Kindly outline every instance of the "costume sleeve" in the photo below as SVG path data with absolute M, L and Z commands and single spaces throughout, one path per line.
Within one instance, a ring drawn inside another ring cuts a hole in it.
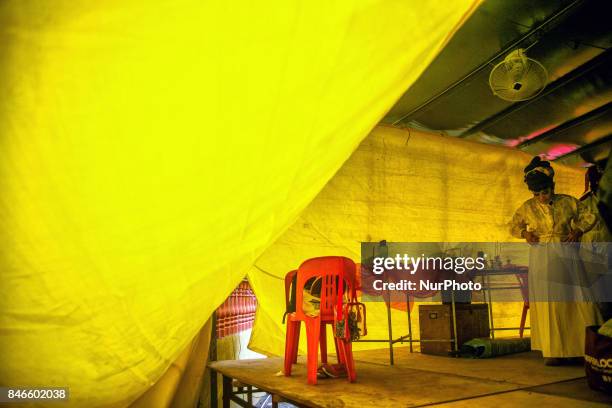
M 518 238 L 522 238 L 521 233 L 527 229 L 527 223 L 525 213 L 525 204 L 522 204 L 516 211 L 512 219 L 509 224 L 510 228 L 510 232 L 513 237 Z
M 597 219 L 597 215 L 593 213 L 588 204 L 588 200 L 580 201 L 576 200 L 577 202 L 577 214 L 575 218 L 574 225 L 575 227 L 583 232 L 586 232 L 593 228 L 596 223 Z

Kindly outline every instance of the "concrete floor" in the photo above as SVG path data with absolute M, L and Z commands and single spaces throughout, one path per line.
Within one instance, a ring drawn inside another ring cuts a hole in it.
M 292 377 L 278 376 L 282 366 L 282 359 L 278 358 L 260 360 L 232 361 L 214 363 L 219 371 L 244 383 L 250 383 L 303 405 L 317 407 L 420 407 L 493 407 L 497 408 L 514 407 L 608 407 L 612 405 L 612 397 L 589 389 L 581 366 L 546 367 L 538 353 L 532 352 L 481 360 L 431 356 L 418 353 L 410 354 L 406 348 L 395 348 L 395 366 L 388 366 L 388 350 L 375 350 L 355 352 L 358 381 L 354 384 L 348 384 L 345 379 L 334 379 L 322 380 L 315 386 L 306 385 L 305 366 L 302 357 L 294 367 Z

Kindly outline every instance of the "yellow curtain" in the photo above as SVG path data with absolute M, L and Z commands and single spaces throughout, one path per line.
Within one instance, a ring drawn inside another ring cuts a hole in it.
M 170 407 L 174 408 L 195 407 L 198 402 L 202 386 L 206 386 L 203 379 L 208 359 L 212 330 L 212 321 L 210 318 L 202 329 L 157 382 L 128 407 L 132 408 L 149 408 L 153 407 L 160 408 Z
M 519 151 L 410 130 L 379 126 L 374 129 L 337 173 L 303 212 L 292 226 L 264 251 L 251 269 L 249 278 L 258 298 L 258 308 L 255 325 L 249 347 L 256 351 L 270 355 L 282 355 L 284 348 L 284 330 L 281 320 L 285 308 L 283 278 L 287 272 L 298 267 L 302 261 L 315 256 L 342 255 L 360 263 L 360 245 L 361 241 L 436 242 L 512 242 L 507 225 L 517 207 L 532 196 L 523 182 L 523 169 L 532 157 Z M 556 191 L 577 196 L 582 192 L 584 176 L 580 170 L 555 164 Z M 368 302 L 367 307 L 369 339 L 387 339 L 386 310 L 383 303 Z M 509 305 L 494 305 L 497 327 L 518 327 L 522 303 L 513 303 Z M 408 334 L 406 313 L 397 311 L 393 315 L 394 338 Z M 355 343 L 356 349 L 385 347 L 382 343 Z M 418 337 L 418 314 L 412 316 L 414 336 Z
M 262 251 L 285 229 L 321 189 L 380 118 L 419 75 L 478 2 L 474 0 L 408 2 L 403 0 L 232 2 L 192 0 L 115 0 L 99 2 L 80 0 L 4 0 L 0 5 L 0 240 L 3 252 L 0 265 L 3 294 L 0 298 L 0 348 L 3 354 L 0 377 L 2 385 L 69 386 L 72 406 L 126 406 L 164 374 Z
M 210 406 L 211 394 L 211 375 L 215 375 L 213 371 L 207 368 L 211 343 L 212 327 L 212 322 L 210 318 L 193 340 L 159 379 L 136 400 L 130 404 L 128 408 L 180 408 L 201 406 L 206 407 Z M 216 360 L 231 360 L 239 358 L 241 343 L 240 334 L 238 334 L 216 339 Z M 217 395 L 218 401 L 222 400 L 222 382 L 219 377 Z

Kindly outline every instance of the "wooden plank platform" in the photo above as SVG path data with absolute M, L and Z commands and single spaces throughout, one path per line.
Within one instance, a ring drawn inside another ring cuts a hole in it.
M 590 389 L 577 400 L 570 396 L 533 391 L 533 387 L 573 380 L 586 387 L 583 367 L 546 367 L 537 353 L 525 353 L 485 360 L 474 360 L 432 356 L 417 353 L 411 354 L 401 348 L 395 366 L 388 366 L 387 349 L 355 352 L 358 380 L 351 385 L 346 379 L 323 379 L 315 386 L 306 384 L 305 363 L 301 356 L 290 378 L 282 375 L 282 357 L 256 360 L 222 361 L 209 363 L 212 369 L 225 376 L 253 386 L 301 406 L 330 408 L 371 406 L 382 407 L 398 407 L 437 406 L 462 407 L 463 402 L 472 401 L 471 406 L 525 406 L 553 404 L 557 407 L 598 406 L 606 401 L 605 397 L 589 399 Z M 490 402 L 499 398 L 500 404 Z
M 547 384 L 584 377 L 585 373 L 583 366 L 567 366 L 551 367 L 545 366 L 540 353 L 536 352 L 521 353 L 487 359 L 452 358 L 440 356 L 427 355 L 419 353 L 409 353 L 406 348 L 396 348 L 395 353 L 395 365 L 399 367 L 416 369 L 456 375 L 463 375 L 476 378 L 507 382 L 519 385 L 532 386 Z M 355 361 L 383 364 L 388 363 L 388 350 L 384 349 L 361 351 L 354 352 Z

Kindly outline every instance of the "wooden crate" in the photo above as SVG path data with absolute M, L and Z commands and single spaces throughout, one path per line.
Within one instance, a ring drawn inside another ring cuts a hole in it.
M 437 305 L 419 305 L 420 340 L 449 340 L 442 342 L 421 342 L 421 352 L 426 354 L 443 355 L 447 355 L 454 350 L 453 343 L 453 323 L 451 317 L 452 306 L 449 304 L 441 304 Z M 455 307 L 457 317 L 456 320 L 458 342 L 459 346 L 465 342 L 474 338 L 483 337 L 489 337 L 490 333 L 487 304 L 456 304 Z

